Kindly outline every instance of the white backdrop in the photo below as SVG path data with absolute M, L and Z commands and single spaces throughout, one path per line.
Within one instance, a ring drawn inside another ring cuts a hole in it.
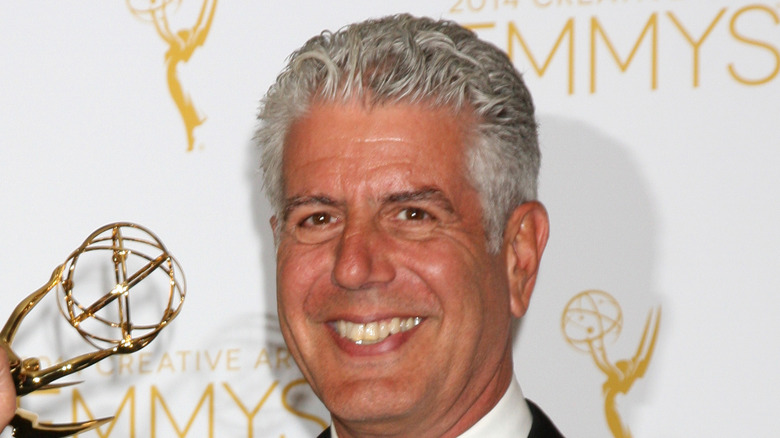
M 582 291 L 598 288 L 616 299 L 598 308 L 601 316 L 622 316 L 622 331 L 609 331 L 604 348 L 612 365 L 637 353 L 649 311 L 662 309 L 657 338 L 646 372 L 617 400 L 616 413 L 637 437 L 776 436 L 780 429 L 780 407 L 778 290 L 780 126 L 780 7 L 776 2 L 709 0 L 500 0 L 219 2 L 202 44 L 174 68 L 178 82 L 205 121 L 194 130 L 194 149 L 188 153 L 185 127 L 166 78 L 166 52 L 170 47 L 152 23 L 131 14 L 143 1 L 30 1 L 5 3 L 0 16 L 0 274 L 3 286 L 0 308 L 6 315 L 25 296 L 43 284 L 55 268 L 98 226 L 118 220 L 139 222 L 156 232 L 184 267 L 189 293 L 181 315 L 149 348 L 134 356 L 112 358 L 74 378 L 83 384 L 25 398 L 24 405 L 54 422 L 117 415 L 117 422 L 83 437 L 312 437 L 329 418 L 303 385 L 276 328 L 272 245 L 251 140 L 257 103 L 291 52 L 313 34 L 357 20 L 403 11 L 457 20 L 509 52 L 534 94 L 540 123 L 543 158 L 541 197 L 552 217 L 552 234 L 531 309 L 520 325 L 516 345 L 516 370 L 525 394 L 542 406 L 568 437 L 609 437 L 602 388 L 607 378 L 588 353 L 572 348 L 563 333 L 562 316 L 570 299 Z M 34 310 L 13 346 L 25 356 L 39 356 L 46 365 L 67 355 L 79 340 L 57 312 L 54 295 Z M 204 0 L 181 0 L 166 7 L 171 32 L 193 27 Z

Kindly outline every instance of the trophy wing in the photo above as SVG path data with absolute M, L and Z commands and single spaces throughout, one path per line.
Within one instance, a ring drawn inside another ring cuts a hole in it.
M 635 367 L 634 375 L 636 379 L 643 377 L 647 369 L 655 347 L 661 315 L 661 310 L 659 307 L 655 313 L 655 322 L 651 339 L 650 340 L 645 352 L 645 345 L 652 320 L 653 320 L 653 312 L 650 311 L 638 350 L 632 359 L 632 363 Z
M 52 438 L 65 437 L 91 430 L 112 420 L 113 417 L 104 418 L 77 423 L 57 424 L 39 422 L 36 414 L 18 408 L 10 424 L 13 428 L 13 436 L 19 438 Z

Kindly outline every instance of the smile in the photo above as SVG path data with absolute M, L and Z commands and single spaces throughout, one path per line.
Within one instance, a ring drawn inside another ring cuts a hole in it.
M 340 320 L 331 323 L 339 335 L 359 345 L 368 345 L 378 343 L 384 340 L 389 336 L 407 331 L 415 327 L 421 323 L 423 319 L 419 317 L 411 317 L 405 318 L 393 317 L 395 318 L 365 323 L 355 323 L 350 321 Z

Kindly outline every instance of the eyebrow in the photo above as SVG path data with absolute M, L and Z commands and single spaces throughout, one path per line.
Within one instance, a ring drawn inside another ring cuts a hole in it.
M 455 210 L 450 200 L 444 194 L 441 190 L 433 186 L 426 186 L 419 189 L 393 193 L 389 194 L 382 198 L 382 204 L 393 204 L 418 201 L 433 201 L 452 214 Z M 284 206 L 282 214 L 283 219 L 286 220 L 294 209 L 301 206 L 314 204 L 328 206 L 337 206 L 341 204 L 329 196 L 321 195 L 310 195 L 308 196 L 297 196 L 287 199 Z
M 297 196 L 287 199 L 284 206 L 282 215 L 284 220 L 288 218 L 290 213 L 296 208 L 305 205 L 320 204 L 318 205 L 334 206 L 338 205 L 338 202 L 331 198 L 323 195 L 313 195 L 311 196 Z
M 427 186 L 417 190 L 394 193 L 390 194 L 383 198 L 383 203 L 401 203 L 413 201 L 432 201 L 439 205 L 450 213 L 454 212 L 455 210 L 451 202 L 441 190 L 433 186 Z

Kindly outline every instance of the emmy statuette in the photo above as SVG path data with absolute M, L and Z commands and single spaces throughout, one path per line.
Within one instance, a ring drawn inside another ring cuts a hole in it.
M 80 247 L 73 251 L 63 264 L 56 267 L 47 283 L 27 297 L 17 305 L 0 333 L 0 346 L 6 351 L 18 398 L 35 391 L 62 387 L 77 383 L 52 383 L 63 377 L 84 369 L 112 355 L 133 353 L 148 345 L 178 314 L 186 293 L 186 285 L 181 267 L 158 238 L 146 228 L 132 223 L 114 223 L 102 227 L 91 234 Z M 23 320 L 46 295 L 56 288 L 60 311 L 67 321 L 95 349 L 42 369 L 39 358 L 22 358 L 12 350 L 13 340 Z M 84 432 L 111 421 L 111 417 L 76 423 L 54 424 L 38 420 L 38 415 L 18 408 L 11 424 L 14 436 L 21 438 L 46 438 L 63 437 Z M 112 274 L 102 284 L 109 284 L 108 291 L 99 291 L 98 298 L 90 303 L 80 302 L 75 293 L 85 276 L 76 274 L 77 265 L 93 269 L 95 260 L 101 260 Z M 131 320 L 131 304 L 136 309 Z

